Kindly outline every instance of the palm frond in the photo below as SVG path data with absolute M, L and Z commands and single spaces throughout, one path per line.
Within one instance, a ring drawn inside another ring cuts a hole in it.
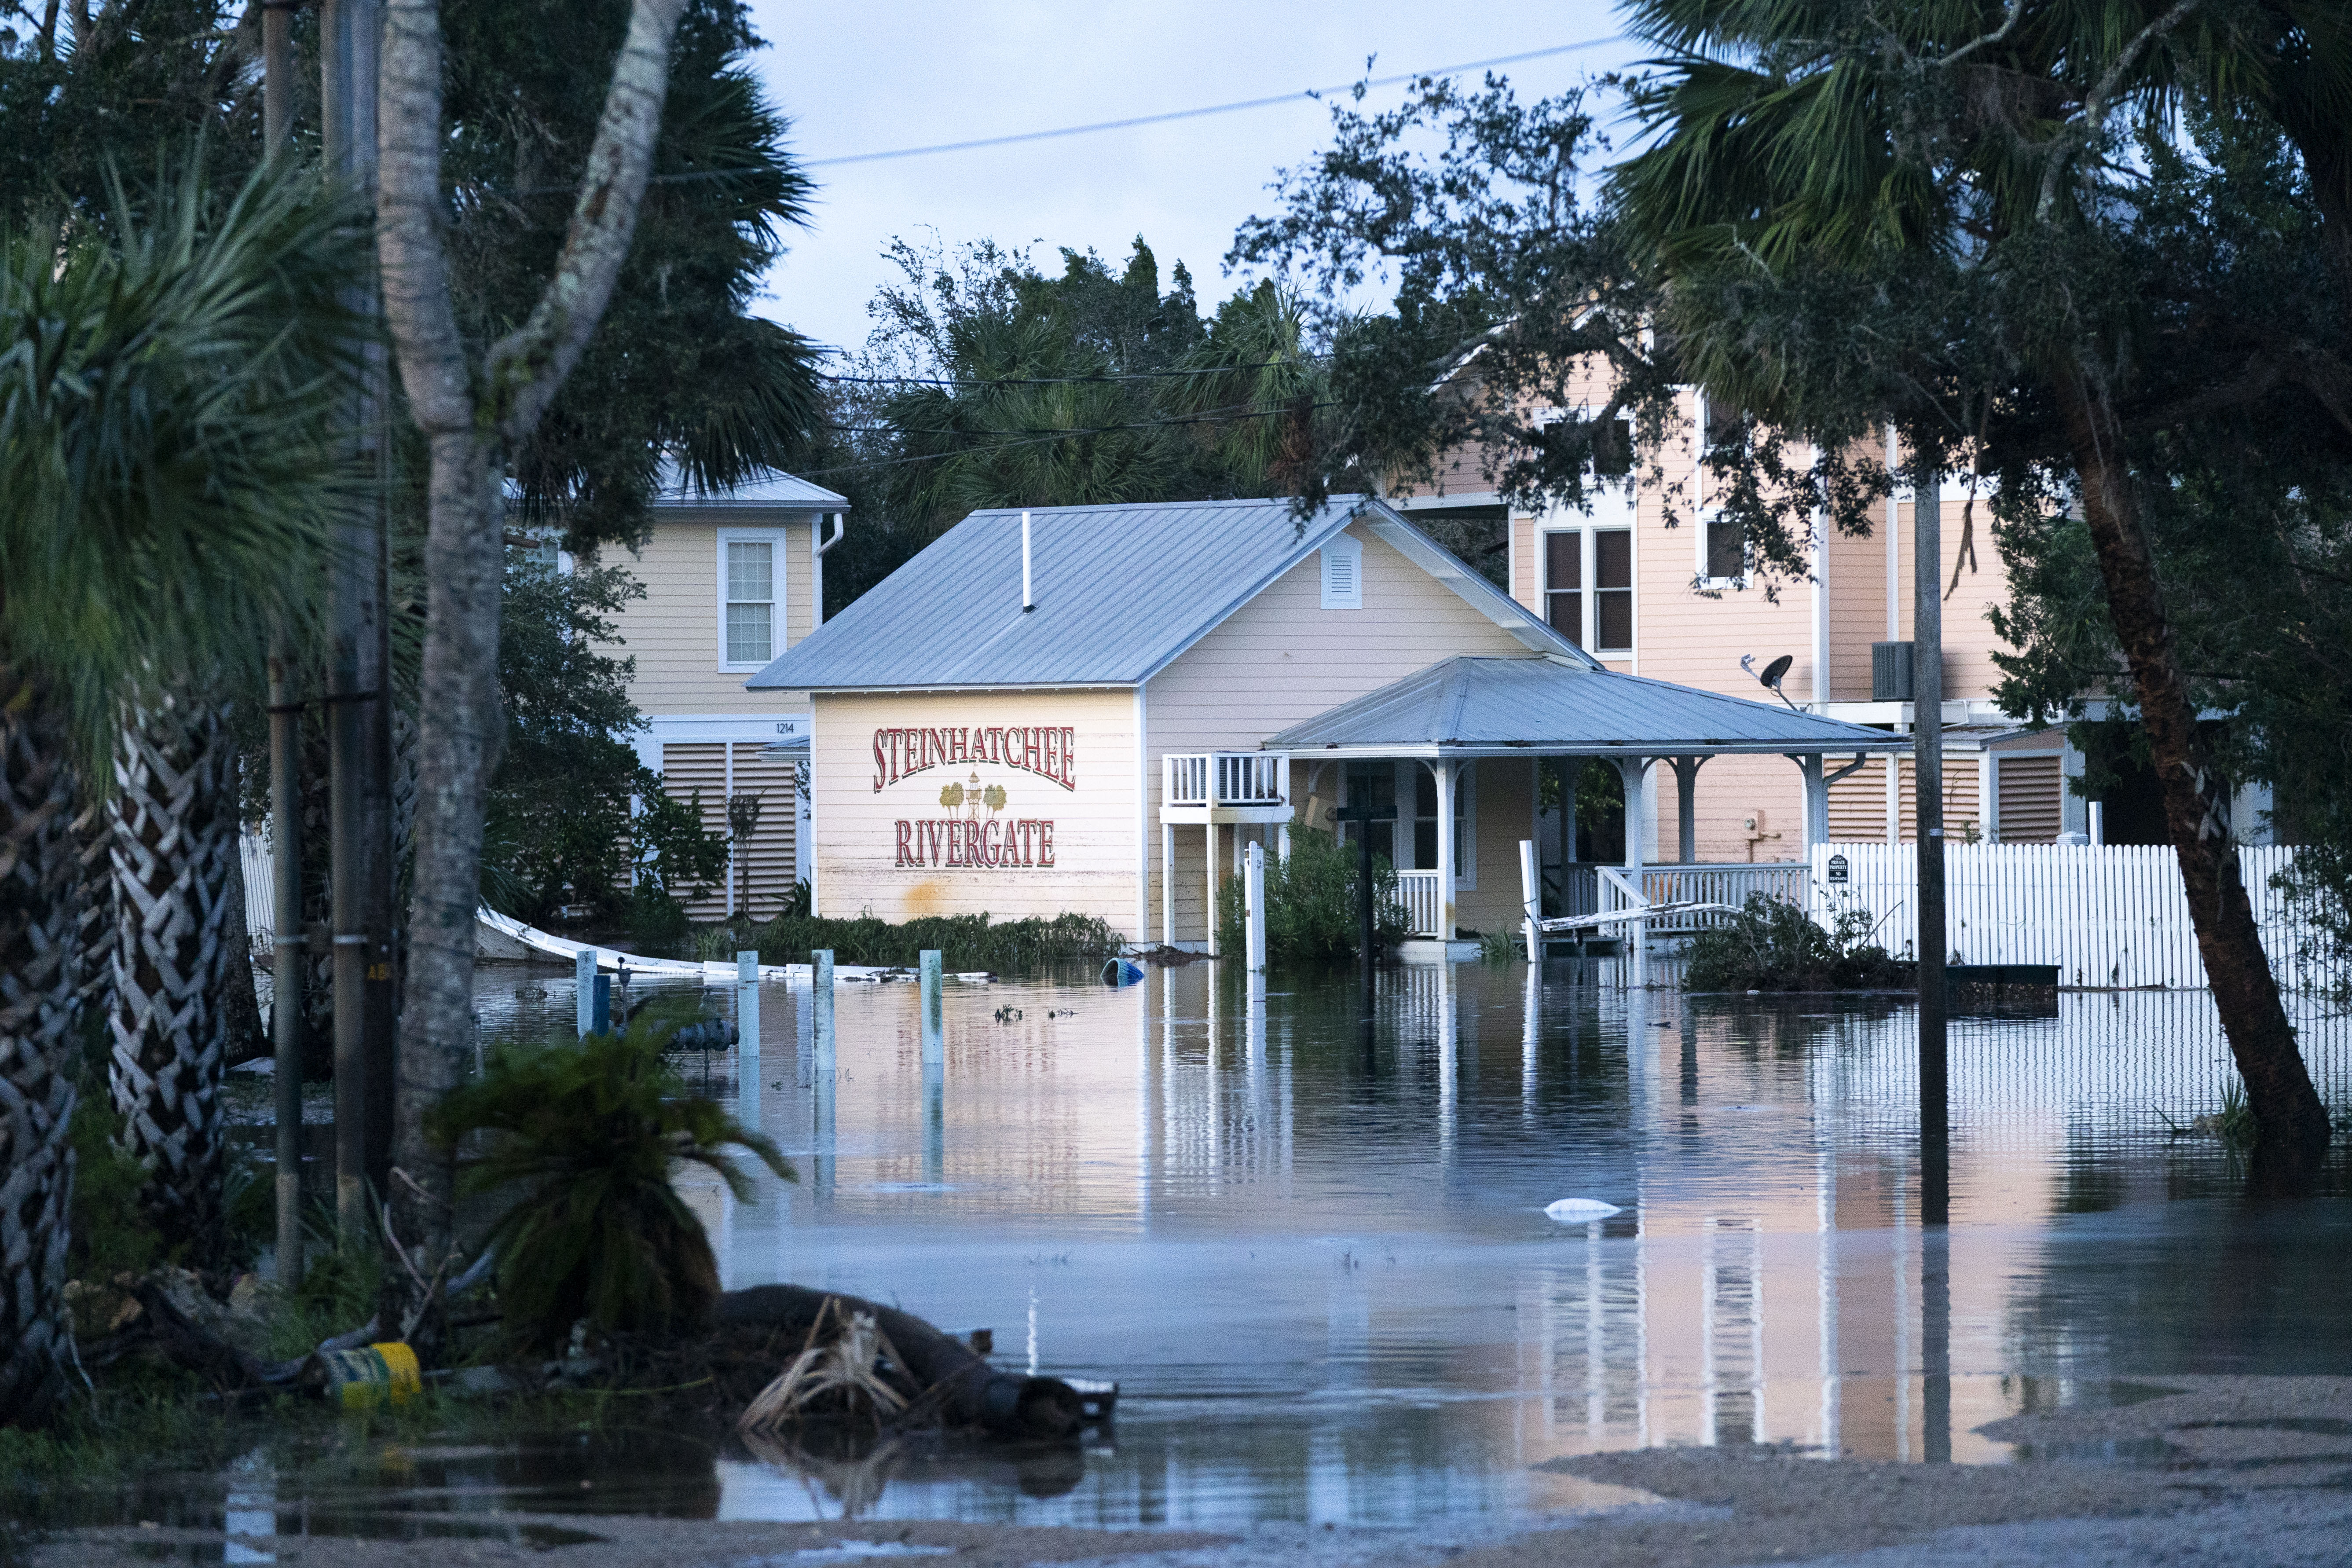
M 263 170 L 223 201 L 208 189 L 200 151 L 134 215 L 128 200 L 109 240 L 40 228 L 0 238 L 0 649 L 68 695 L 86 759 L 102 758 L 123 698 L 136 688 L 257 664 L 273 631 L 301 637 L 313 630 L 334 531 L 365 497 L 367 479 L 349 456 L 355 366 L 364 342 L 342 300 L 367 255 L 355 204 L 335 189 L 302 174 Z

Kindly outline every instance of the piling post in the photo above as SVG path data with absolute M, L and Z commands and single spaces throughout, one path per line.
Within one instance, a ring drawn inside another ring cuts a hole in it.
M 1528 963 L 1538 965 L 1542 962 L 1542 940 L 1538 922 L 1540 916 L 1540 889 L 1537 867 L 1536 844 L 1531 840 L 1520 840 L 1518 847 L 1523 912 L 1522 931 Z
M 811 955 L 813 1058 L 814 1070 L 828 1077 L 834 1070 L 835 1039 L 835 957 L 833 950 L 813 950 Z
M 583 1039 L 595 1031 L 595 980 L 597 968 L 595 949 L 583 947 L 575 952 L 575 994 L 577 1035 Z
M 924 1061 L 943 1061 L 943 953 L 939 950 L 922 950 L 919 958 L 920 984 L 921 1028 L 921 1051 Z
M 1245 969 L 1251 976 L 1261 976 L 1267 966 L 1267 943 L 1265 875 L 1265 850 L 1261 844 L 1253 841 L 1246 847 L 1244 867 L 1245 932 Z
M 737 952 L 738 1034 L 740 1058 L 746 1062 L 756 1061 L 760 1054 L 759 952 L 755 950 L 743 950 Z

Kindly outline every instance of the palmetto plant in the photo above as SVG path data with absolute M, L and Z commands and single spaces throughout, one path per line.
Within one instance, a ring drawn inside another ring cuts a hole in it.
M 677 1023 L 646 1016 L 622 1033 L 593 1036 L 575 1044 L 507 1047 L 491 1057 L 481 1078 L 449 1093 L 436 1110 L 430 1130 L 447 1147 L 478 1131 L 488 1134 L 484 1152 L 466 1167 L 460 1190 L 509 1198 L 487 1241 L 497 1252 L 499 1303 L 509 1335 L 525 1349 L 556 1346 L 582 1318 L 604 1330 L 654 1331 L 689 1327 L 706 1321 L 719 1289 L 716 1263 L 700 1222 L 670 1184 L 675 1163 L 699 1164 L 718 1173 L 740 1202 L 751 1197 L 748 1178 L 724 1152 L 731 1145 L 748 1150 L 780 1178 L 793 1179 L 791 1168 L 770 1139 L 736 1122 L 713 1100 L 689 1095 L 662 1053 Z
M 0 1424 L 36 1419 L 58 1391 L 70 1089 L 64 1084 L 65 1020 L 74 1000 L 77 861 L 69 822 L 75 787 L 100 795 L 126 712 L 185 713 L 201 700 L 173 688 L 184 671 L 213 671 L 226 690 L 257 665 L 272 628 L 301 633 L 331 531 L 356 491 L 334 438 L 347 373 L 347 321 L 334 301 L 361 258 L 349 205 L 313 183 L 266 174 L 216 200 L 194 161 L 137 205 L 123 195 L 109 237 L 41 230 L 0 237 Z M 183 1119 L 212 1137 L 204 1047 L 204 1008 L 150 1014 L 133 1058 L 186 1056 L 182 1068 L 154 1078 L 178 1098 L 167 1108 L 130 1091 L 167 1142 Z M 185 854 L 206 858 L 186 833 L 134 807 L 132 833 L 159 879 Z M 149 1166 L 157 1184 L 217 1179 L 200 1159 Z M 125 768 L 148 791 L 175 743 Z M 177 959 L 157 993 L 197 984 L 197 964 Z M 119 869 L 127 851 L 119 831 L 110 843 Z

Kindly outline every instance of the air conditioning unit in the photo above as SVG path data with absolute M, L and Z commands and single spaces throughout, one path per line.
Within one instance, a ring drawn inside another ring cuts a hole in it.
M 1872 700 L 1878 702 L 1908 702 L 1914 700 L 1914 664 L 1915 644 L 1910 641 L 1872 643 Z

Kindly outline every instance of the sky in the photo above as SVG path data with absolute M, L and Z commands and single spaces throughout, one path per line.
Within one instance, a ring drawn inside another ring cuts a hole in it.
M 839 0 L 826 5 L 751 0 L 756 27 L 770 46 L 753 58 L 776 104 L 793 120 L 793 150 L 808 162 L 1094 122 L 1288 93 L 1303 95 L 1284 105 L 1016 145 L 812 168 L 818 187 L 813 221 L 771 272 L 759 310 L 827 344 L 856 348 L 867 335 L 866 301 L 896 273 L 882 258 L 893 236 L 954 245 L 984 237 L 1015 247 L 1033 244 L 1041 267 L 1058 269 L 1058 247 L 1095 248 L 1116 266 L 1141 233 L 1158 256 L 1163 285 L 1180 258 L 1189 266 L 1205 310 L 1240 286 L 1221 266 L 1239 223 L 1275 208 L 1268 182 L 1328 143 L 1328 109 L 1302 93 L 1360 78 L 1369 54 L 1380 77 L 1614 37 L 1620 25 L 1607 4 L 1490 0 L 1476 5 L 1368 0 L 1178 0 L 1178 4 L 1082 4 L 1073 0 Z M 1640 58 L 1638 45 L 1618 41 L 1502 68 L 1524 99 L 1547 94 Z M 1404 89 L 1376 89 L 1372 103 L 1395 103 Z

